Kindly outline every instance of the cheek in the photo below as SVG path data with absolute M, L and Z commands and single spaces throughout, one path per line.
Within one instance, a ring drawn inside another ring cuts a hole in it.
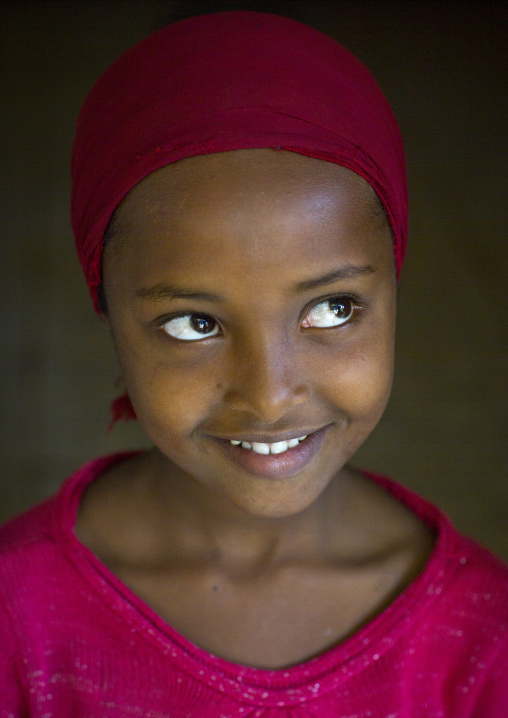
M 331 352 L 327 361 L 322 362 L 320 375 L 321 392 L 330 403 L 340 408 L 347 417 L 350 423 L 360 422 L 372 426 L 377 423 L 387 404 L 392 386 L 394 359 L 394 338 L 393 321 L 387 321 L 381 331 L 366 332 L 363 340 L 339 346 L 335 352 Z
M 146 343 L 117 339 L 115 342 L 122 371 L 122 378 L 141 425 L 153 440 L 157 437 L 173 435 L 188 436 L 209 414 L 220 399 L 220 386 L 221 365 L 207 352 L 172 351 L 163 344 L 147 350 Z M 137 346 L 144 346 L 145 350 L 141 352 L 137 350 Z

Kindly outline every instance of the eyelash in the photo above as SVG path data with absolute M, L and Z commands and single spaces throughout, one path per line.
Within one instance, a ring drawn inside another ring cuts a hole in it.
M 166 337 L 180 343 L 199 343 L 216 336 L 220 335 L 220 322 L 211 315 L 204 312 L 188 311 L 158 318 L 154 323 Z M 165 325 L 174 320 L 193 316 L 213 321 L 217 331 L 200 339 L 184 339 L 173 336 L 163 328 Z M 343 323 L 326 326 L 303 327 L 303 329 L 336 329 L 349 326 L 356 321 L 358 312 L 363 308 L 363 304 L 359 297 L 349 293 L 342 293 L 340 294 L 334 294 L 319 298 L 306 306 L 302 313 L 301 325 L 310 312 L 326 302 L 330 303 L 335 300 L 337 304 L 341 302 L 351 302 L 351 314 Z

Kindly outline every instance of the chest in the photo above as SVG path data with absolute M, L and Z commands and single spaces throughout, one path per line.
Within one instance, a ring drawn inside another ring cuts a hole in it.
M 179 567 L 172 570 L 139 573 L 125 569 L 116 569 L 117 573 L 127 586 L 169 624 L 190 641 L 209 652 L 236 663 L 264 668 L 278 668 L 306 661 L 346 638 L 384 609 L 401 589 L 406 578 L 399 566 L 386 564 L 345 570 L 332 567 L 289 567 L 256 575 L 229 575 L 216 568 Z

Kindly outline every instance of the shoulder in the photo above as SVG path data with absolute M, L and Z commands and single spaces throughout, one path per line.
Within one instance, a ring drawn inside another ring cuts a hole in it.
M 52 533 L 52 527 L 57 501 L 54 497 L 11 520 L 0 528 L 0 641 L 4 647 L 14 643 L 13 636 L 26 629 L 30 623 L 40 615 L 40 610 L 46 598 L 51 593 L 47 587 L 55 577 L 62 577 L 63 573 L 60 567 L 62 560 Z
M 422 499 L 418 499 L 421 503 L 420 512 L 433 522 L 437 536 L 434 549 L 427 566 L 427 580 L 423 582 L 424 593 L 421 597 L 423 607 L 421 640 L 427 641 L 425 634 L 433 633 L 436 649 L 455 657 L 461 656 L 468 661 L 475 655 L 480 663 L 490 663 L 489 657 L 501 653 L 508 659 L 508 567 L 495 555 L 472 539 L 461 534 L 441 511 Z
M 85 465 L 66 480 L 56 495 L 0 526 L 0 602 L 13 605 L 28 598 L 30 593 L 55 580 L 55 576 L 68 564 L 72 551 L 76 513 L 81 497 L 90 483 L 107 468 L 122 458 L 122 454 L 97 459 Z
M 497 634 L 508 631 L 508 567 L 495 555 L 472 539 L 460 533 L 445 514 L 432 503 L 390 479 L 371 474 L 366 474 L 401 503 L 430 530 L 434 537 L 434 547 L 420 576 L 418 583 L 428 599 L 428 605 L 437 611 L 442 610 L 450 617 L 455 616 L 460 622 L 477 624 L 483 633 L 489 624 L 496 625 Z M 420 595 L 422 602 L 426 603 L 425 596 Z M 436 596 L 440 597 L 438 601 L 430 600 Z
M 46 542 L 53 537 L 55 525 L 59 514 L 62 518 L 67 513 L 72 513 L 72 507 L 68 500 L 71 494 L 82 494 L 90 483 L 100 472 L 104 463 L 113 457 L 108 457 L 104 459 L 97 459 L 87 464 L 69 477 L 63 484 L 57 494 L 5 523 L 0 528 L 0 562 L 5 562 L 11 554 L 33 550 L 36 546 Z M 81 496 L 77 496 L 78 501 Z
M 410 686 L 415 679 L 414 692 L 420 701 L 447 701 L 448 707 L 446 715 L 500 718 L 508 715 L 508 688 L 506 680 L 508 673 L 508 567 L 488 550 L 459 532 L 441 510 L 428 501 L 386 478 L 371 476 L 374 480 L 401 502 L 429 527 L 435 537 L 433 549 L 421 573 L 400 598 L 399 610 L 394 613 L 397 619 L 397 631 L 402 630 L 405 639 L 399 643 L 404 667 L 406 684 Z M 422 675 L 428 678 L 421 686 Z
M 484 636 L 491 633 L 495 643 L 503 636 L 508 648 L 508 567 L 498 558 L 485 548 L 451 528 L 450 530 L 455 540 L 448 551 L 442 551 L 443 570 L 451 572 L 443 596 L 444 603 L 451 616 L 455 616 Z
M 9 521 L 0 527 L 0 574 L 5 581 L 7 571 L 19 564 L 22 555 L 27 559 L 30 554 L 37 551 L 40 546 L 50 541 L 52 519 L 56 503 L 56 497 L 53 497 Z
M 508 673 L 508 568 L 489 551 L 470 539 L 456 532 L 454 550 L 442 553 L 440 557 L 444 578 L 441 593 L 431 597 L 425 611 L 416 643 L 420 646 L 431 646 L 433 650 L 425 652 L 436 671 L 444 669 L 441 674 L 458 705 L 469 705 L 469 710 L 456 710 L 452 715 L 485 716 L 492 718 L 501 718 L 508 715 L 508 688 L 506 680 Z M 438 593 L 439 587 L 430 585 L 426 589 L 432 593 Z

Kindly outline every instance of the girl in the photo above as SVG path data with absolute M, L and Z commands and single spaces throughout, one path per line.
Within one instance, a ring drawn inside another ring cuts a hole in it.
M 114 404 L 115 418 L 136 415 L 154 444 L 153 450 L 96 459 L 68 480 L 57 496 L 5 526 L 1 531 L 0 644 L 1 717 L 172 717 L 499 718 L 508 712 L 508 605 L 508 573 L 488 552 L 458 534 L 438 509 L 389 480 L 355 470 L 348 462 L 379 420 L 388 399 L 392 379 L 396 287 L 407 240 L 407 202 L 403 149 L 396 122 L 377 85 L 363 66 L 336 42 L 294 21 L 261 13 L 233 12 L 188 19 L 155 33 L 114 63 L 89 94 L 79 118 L 73 157 L 73 220 L 77 249 L 96 309 L 112 333 L 127 394 Z

